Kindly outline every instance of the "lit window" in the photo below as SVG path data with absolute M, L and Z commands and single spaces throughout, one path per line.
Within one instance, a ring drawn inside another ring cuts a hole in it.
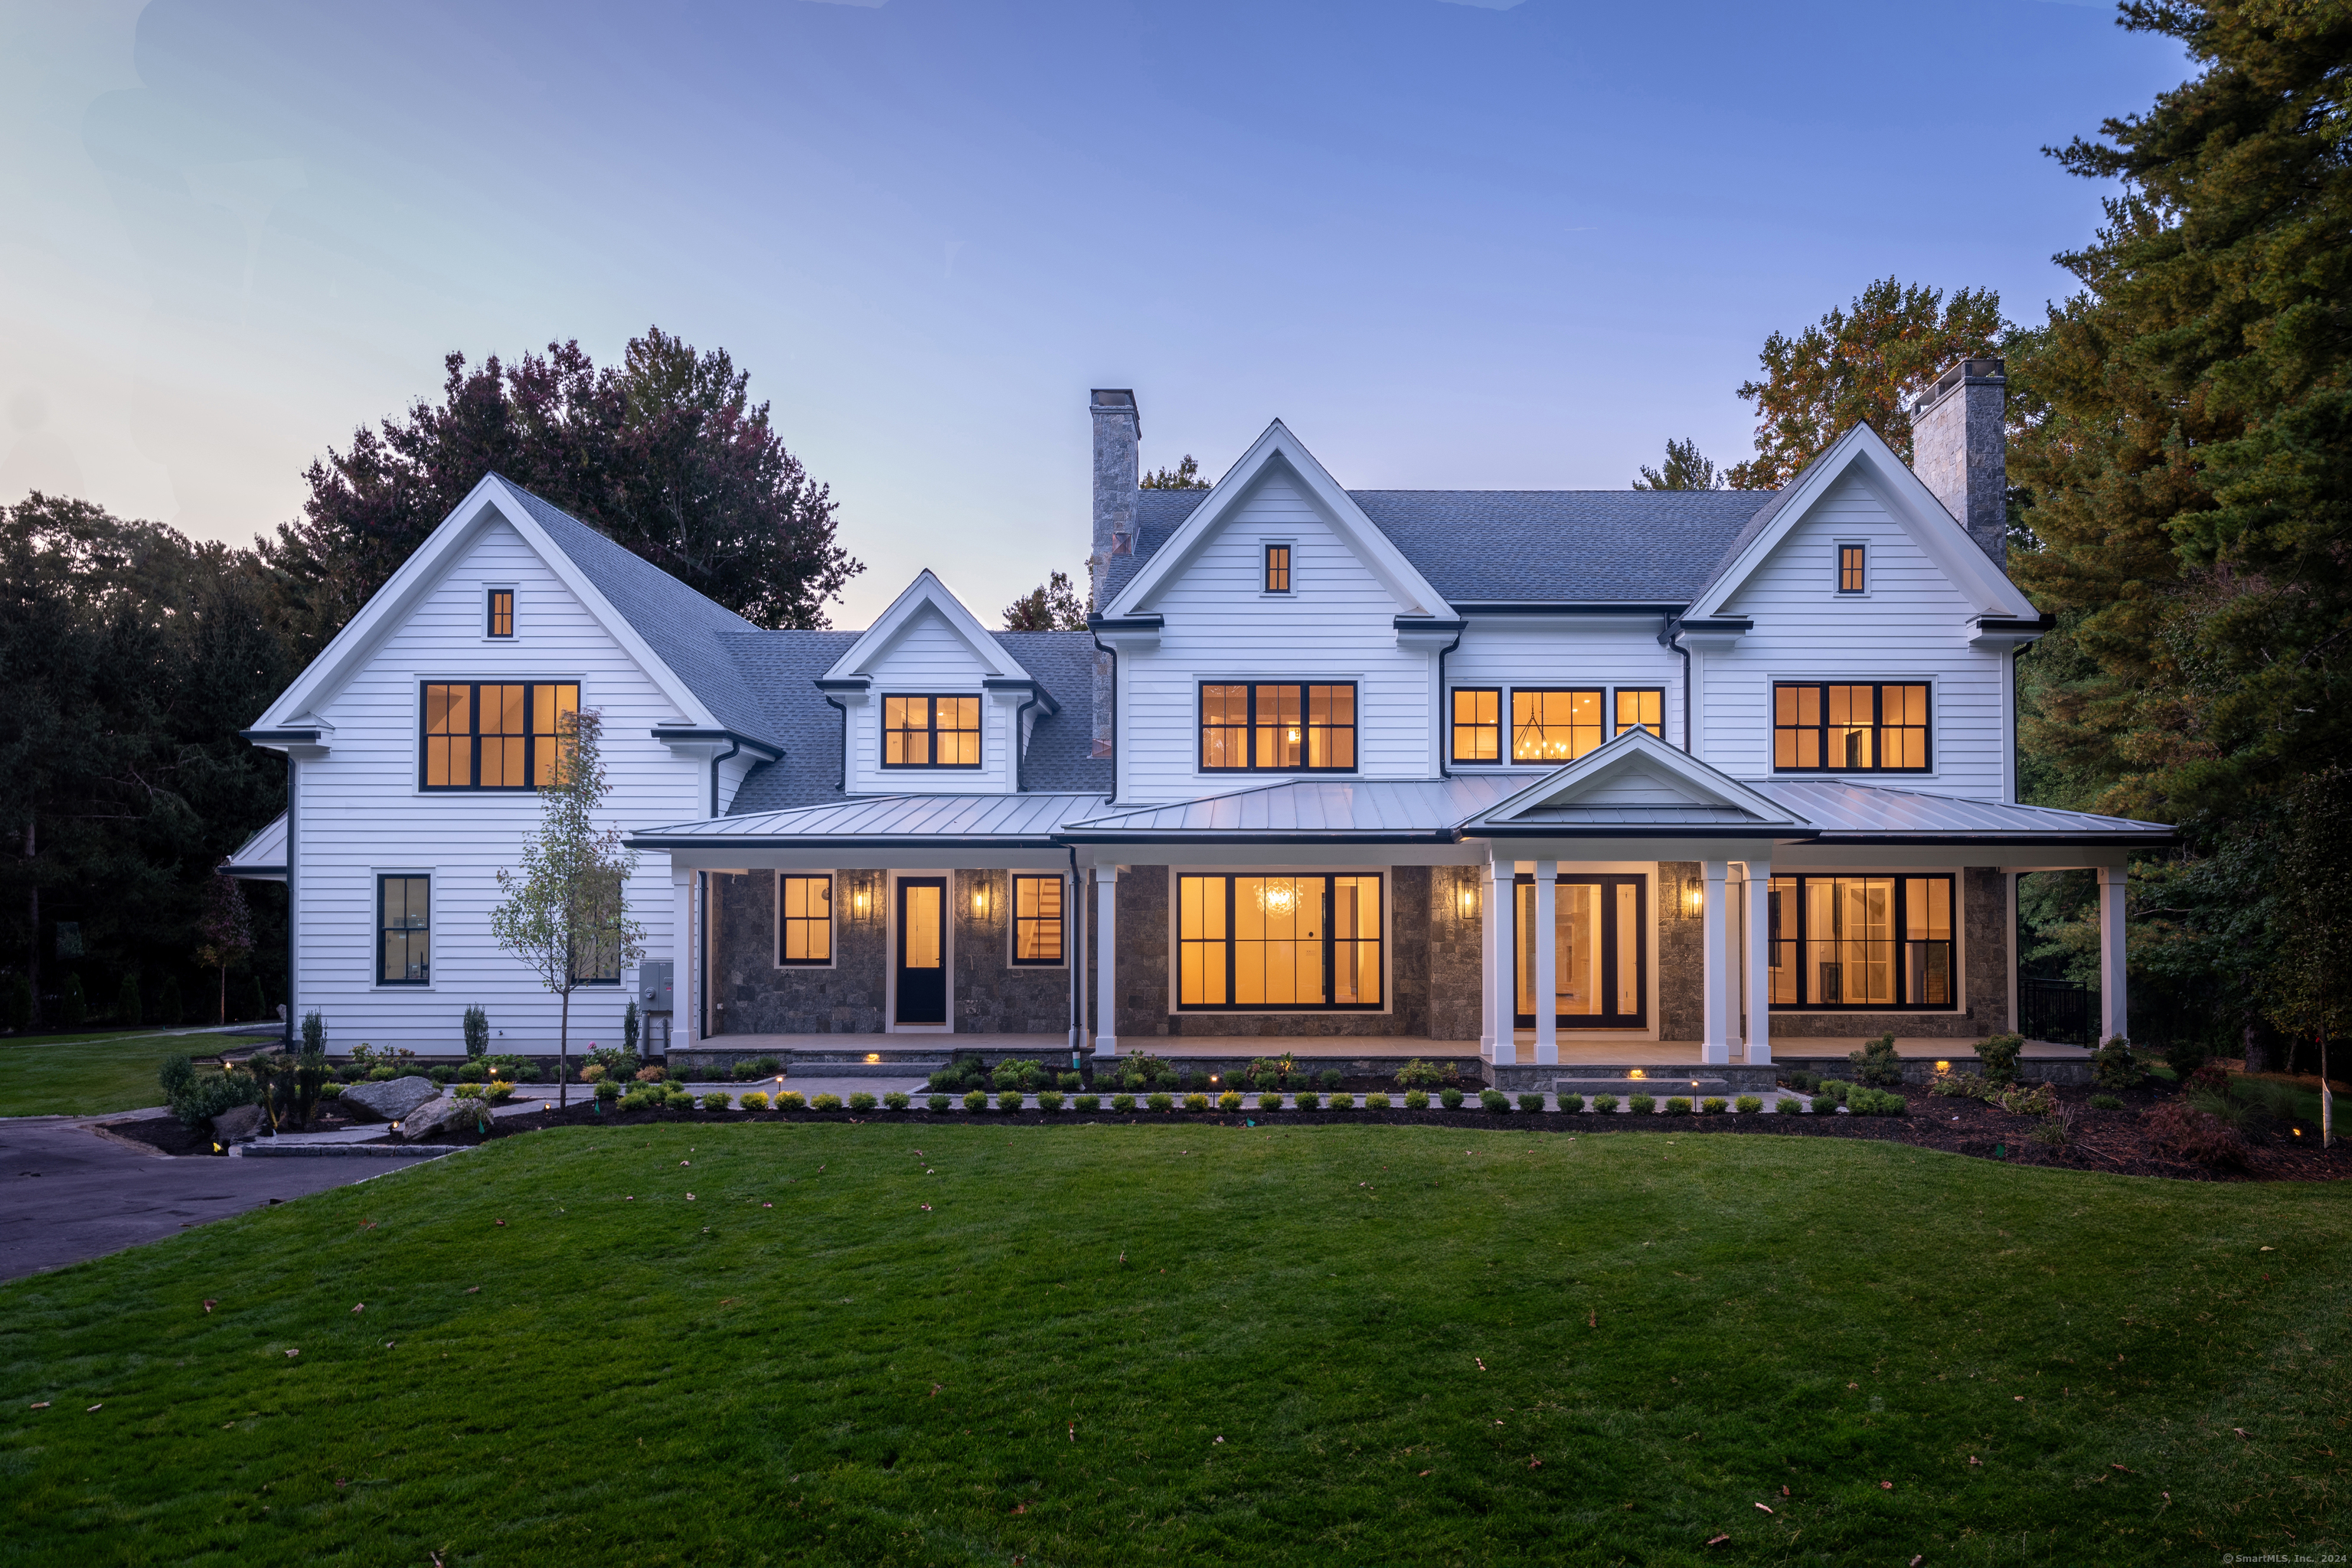
M 1838 546 L 1838 592 L 1847 594 L 1860 594 L 1865 590 L 1866 581 L 1865 566 L 1866 550 L 1864 544 L 1848 543 Z
M 514 635 L 514 591 L 510 589 L 492 589 L 488 592 L 487 635 L 495 638 L 511 638 Z
M 1567 763 L 1595 749 L 1603 742 L 1601 689 L 1513 690 L 1512 758 L 1513 762 Z
M 1203 771 L 1352 771 L 1356 765 L 1356 689 L 1353 685 L 1203 684 L 1201 689 L 1201 766 Z
M 1621 735 L 1635 728 L 1644 729 L 1654 735 L 1663 740 L 1663 716 L 1664 692 L 1662 689 L 1620 689 L 1615 691 L 1615 721 L 1612 735 Z
M 778 966 L 824 966 L 832 963 L 832 879 L 830 875 L 779 877 Z
M 954 696 L 885 696 L 883 719 L 884 766 L 888 767 L 928 768 L 978 768 L 982 762 L 980 725 L 981 698 Z
M 524 790 L 554 782 L 565 716 L 579 711 L 579 686 L 575 683 L 424 683 L 421 786 L 429 790 Z
M 427 984 L 430 980 L 430 877 L 393 875 L 378 877 L 379 965 L 376 982 L 381 984 Z
M 1064 961 L 1064 881 L 1055 876 L 1016 876 L 1012 879 L 1014 906 L 1013 928 L 1013 963 L 1055 966 Z
M 1178 903 L 1178 1003 L 1180 1009 L 1367 1009 L 1381 1005 L 1383 982 L 1381 881 L 1379 875 L 1249 876 L 1181 876 Z
M 1265 547 L 1265 592 L 1286 595 L 1291 592 L 1291 546 L 1285 544 L 1270 544 Z
M 1452 728 L 1451 760 L 1456 763 L 1491 763 L 1500 761 L 1500 691 L 1496 689 L 1455 689 L 1452 695 Z
M 1646 1023 L 1644 883 L 1639 875 L 1598 876 L 1559 875 L 1553 879 L 1554 932 L 1553 1013 L 1559 1026 L 1576 1028 L 1643 1027 Z M 1517 878 L 1515 933 L 1516 1016 L 1517 1026 L 1533 1028 L 1537 1021 L 1537 886 L 1532 876 Z
M 1930 765 L 1928 689 L 1925 684 L 1850 684 L 1778 683 L 1774 688 L 1774 766 L 1777 771 L 1927 771 Z
M 1952 877 L 1947 875 L 1900 877 L 1774 877 L 1769 884 L 1769 996 L 1774 1006 L 1822 1009 L 1891 1007 L 1940 1009 L 1957 1006 Z

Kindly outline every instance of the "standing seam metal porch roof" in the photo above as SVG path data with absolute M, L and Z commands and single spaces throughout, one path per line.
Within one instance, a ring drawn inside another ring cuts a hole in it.
M 634 846 L 667 848 L 687 841 L 746 845 L 777 839 L 811 843 L 897 840 L 927 843 L 970 841 L 1046 843 L 1062 822 L 1101 805 L 1100 794 L 1018 794 L 863 796 L 836 803 L 632 830 L 627 840 Z

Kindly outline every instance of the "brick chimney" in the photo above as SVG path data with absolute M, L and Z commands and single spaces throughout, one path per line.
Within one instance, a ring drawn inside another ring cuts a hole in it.
M 2004 411 L 2006 386 L 2003 361 L 1996 358 L 1969 358 L 1954 363 L 1915 402 L 1913 412 L 1914 471 L 1995 563 L 2005 567 L 2007 525 Z
M 1096 389 L 1091 392 L 1093 497 L 1091 552 L 1087 560 L 1093 608 L 1100 611 L 1109 601 L 1108 570 L 1113 558 L 1134 554 L 1139 481 L 1139 414 L 1132 389 Z M 1109 757 L 1113 750 L 1113 662 L 1109 654 L 1097 652 L 1093 687 L 1092 756 Z

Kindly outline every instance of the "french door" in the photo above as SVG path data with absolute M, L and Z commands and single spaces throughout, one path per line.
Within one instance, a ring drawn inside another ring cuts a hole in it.
M 1638 875 L 1559 875 L 1554 882 L 1554 994 L 1550 1002 L 1558 1027 L 1580 1029 L 1646 1028 L 1645 880 Z M 1538 889 L 1531 876 L 1516 878 L 1515 956 L 1517 1026 L 1534 1027 L 1537 1016 L 1535 943 Z

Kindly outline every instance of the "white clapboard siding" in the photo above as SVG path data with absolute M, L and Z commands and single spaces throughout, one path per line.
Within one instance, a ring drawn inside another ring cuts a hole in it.
M 709 764 L 679 757 L 649 736 L 654 724 L 684 717 L 510 527 L 492 524 L 348 682 L 315 708 L 331 730 L 330 756 L 299 767 L 298 1007 L 323 1013 L 336 1050 L 363 1042 L 438 1055 L 462 1053 L 461 1016 L 469 1005 L 488 1009 L 496 1049 L 551 1051 L 556 1040 L 557 1003 L 518 962 L 498 950 L 488 932 L 488 914 L 500 898 L 496 871 L 518 864 L 520 841 L 539 824 L 540 804 L 533 794 L 424 793 L 418 784 L 421 681 L 431 679 L 579 680 L 583 707 L 600 710 L 604 720 L 604 757 L 612 789 L 603 816 L 618 828 L 699 818 L 708 814 Z M 432 875 L 432 983 L 429 987 L 375 985 L 376 876 L 388 871 Z M 630 884 L 631 910 L 646 929 L 649 957 L 672 957 L 673 905 L 667 857 L 646 856 Z M 576 991 L 572 1005 L 572 1045 L 618 1044 L 622 1009 L 633 987 Z M 490 584 L 516 588 L 516 636 L 509 642 L 483 637 L 483 595 Z
M 1822 497 L 1727 605 L 1727 614 L 1752 616 L 1755 624 L 1732 650 L 1695 655 L 1700 721 L 1696 752 L 1705 761 L 1738 778 L 1769 778 L 1771 769 L 1771 687 L 1776 680 L 1926 680 L 1931 684 L 1931 773 L 1826 774 L 1967 798 L 1999 800 L 2006 794 L 2008 731 L 2003 655 L 1968 646 L 1974 610 L 1858 475 L 1849 474 Z M 1867 545 L 1867 593 L 1854 597 L 1836 593 L 1837 546 L 1842 541 Z
M 852 708 L 851 794 L 987 794 L 1011 791 L 1012 714 L 1018 710 L 1019 697 L 1007 704 L 985 695 L 982 681 L 992 671 L 942 614 L 927 605 L 918 608 L 888 646 L 861 667 L 872 679 L 866 702 Z M 888 695 L 969 695 L 982 697 L 982 766 L 977 770 L 885 768 L 881 763 L 882 700 Z
M 1286 474 L 1268 473 L 1149 607 L 1165 617 L 1160 647 L 1120 655 L 1119 798 L 1177 799 L 1279 780 L 1282 774 L 1198 771 L 1198 686 L 1201 681 L 1350 681 L 1358 688 L 1358 777 L 1428 777 L 1434 773 L 1429 717 L 1434 655 L 1398 647 L 1392 620 L 1402 607 Z M 1293 593 L 1271 596 L 1263 592 L 1263 550 L 1267 542 L 1291 544 Z
M 1682 658 L 1658 643 L 1659 617 L 1612 616 L 1477 617 L 1469 622 L 1459 646 L 1445 659 L 1444 677 L 1448 693 L 1439 710 L 1441 717 L 1451 716 L 1451 690 L 1460 688 L 1500 689 L 1507 749 L 1512 688 L 1605 689 L 1602 715 L 1606 734 L 1613 734 L 1615 691 L 1622 688 L 1663 690 L 1663 739 L 1679 746 L 1683 737 Z M 1450 730 L 1440 740 L 1451 752 Z

